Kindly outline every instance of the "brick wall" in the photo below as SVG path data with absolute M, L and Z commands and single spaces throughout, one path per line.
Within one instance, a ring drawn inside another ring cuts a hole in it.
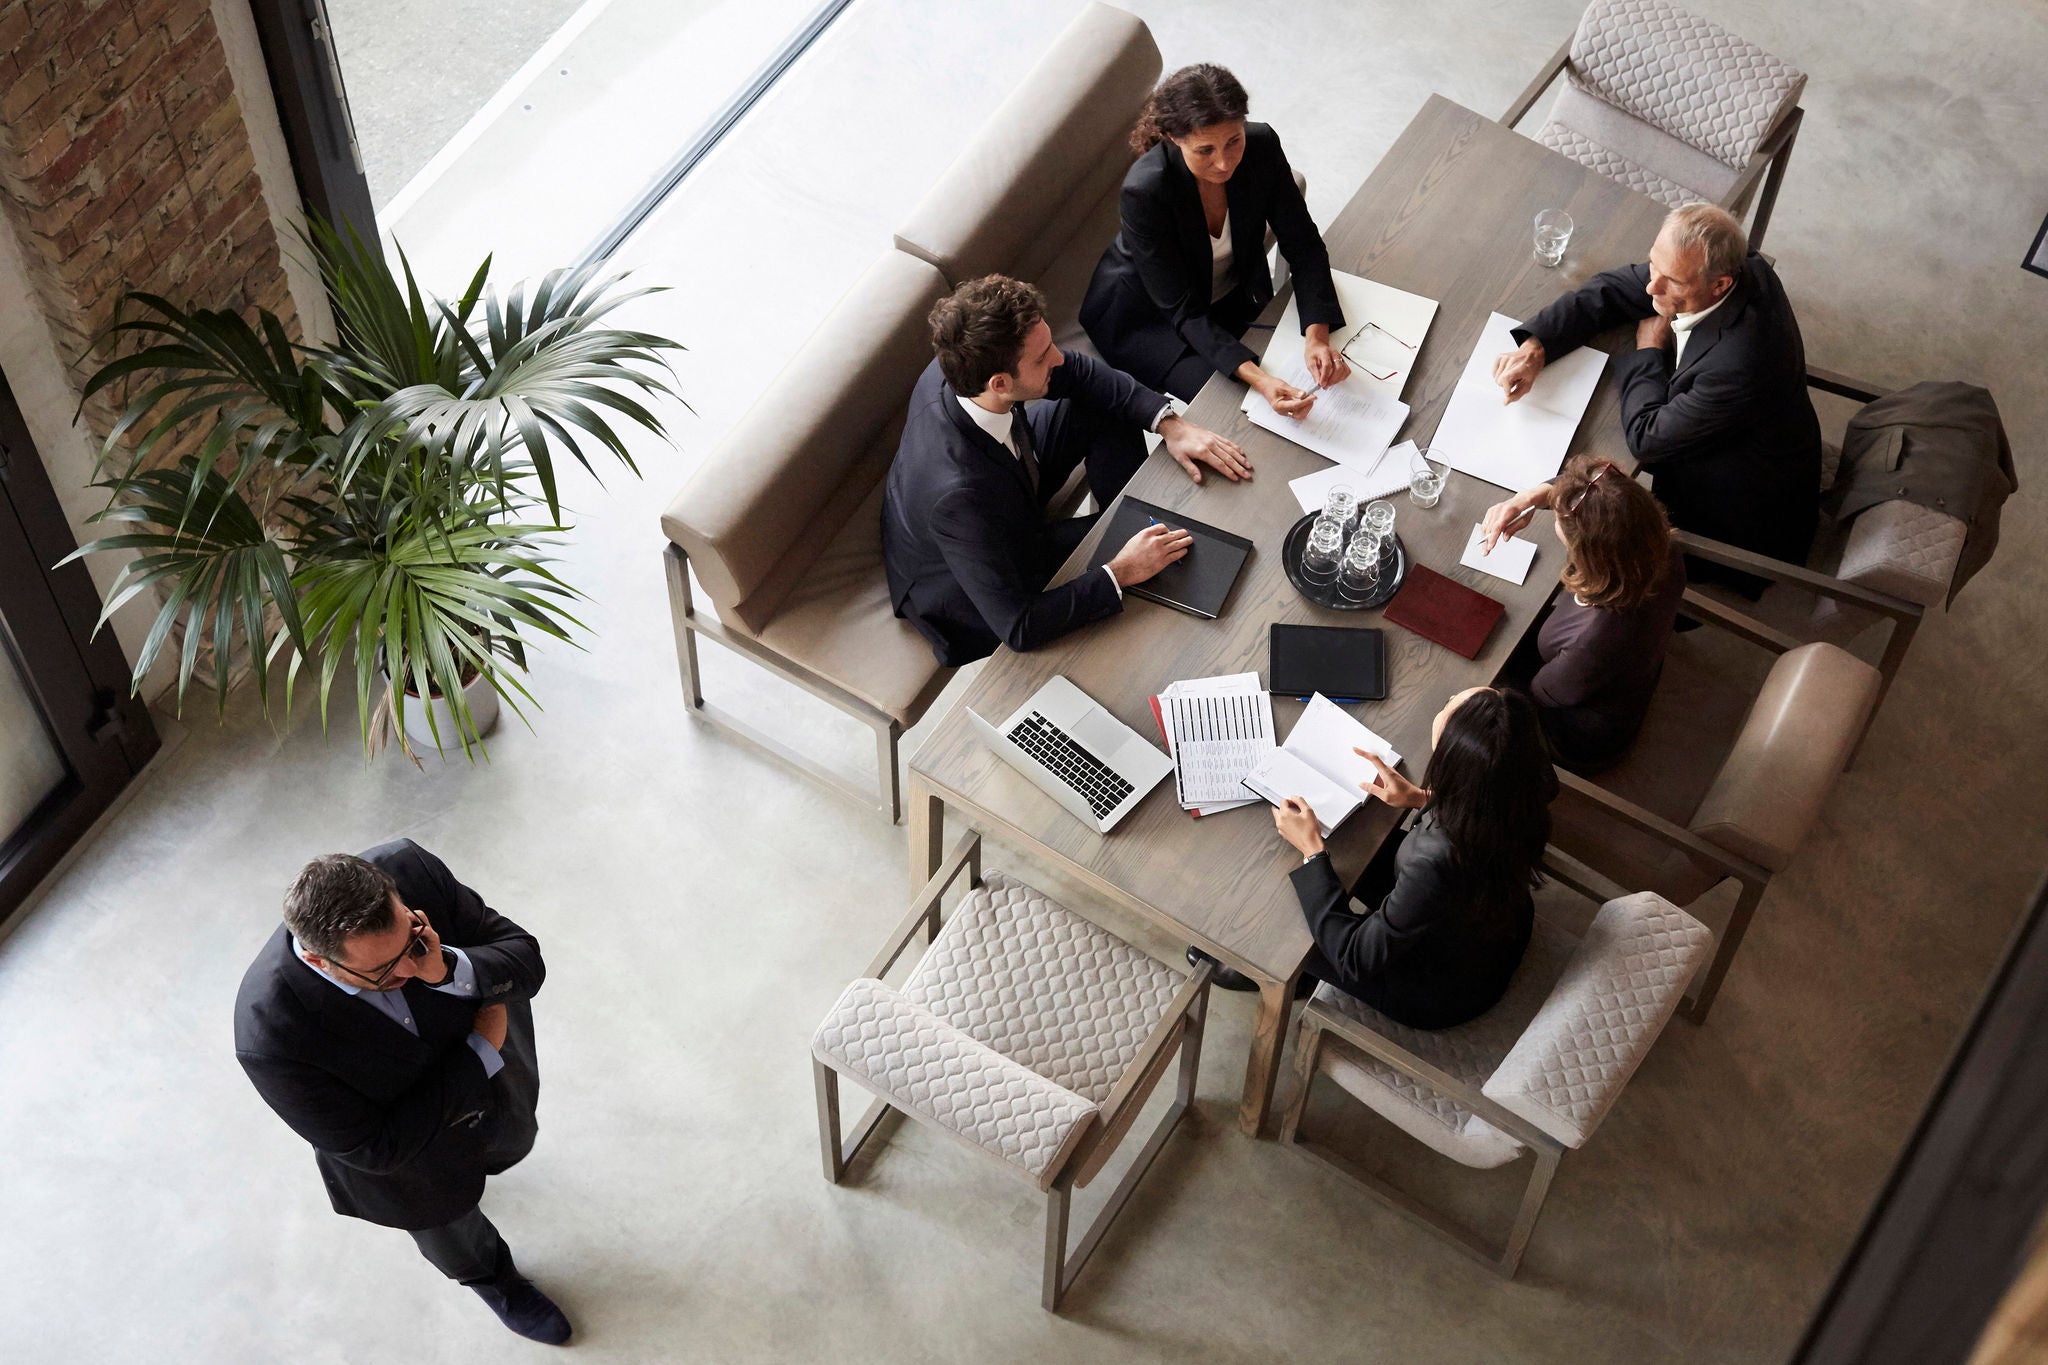
M 76 385 L 103 361 L 88 348 L 128 288 L 160 293 L 180 305 L 272 310 L 296 337 L 298 323 L 250 141 L 209 0 L 0 0 L 0 191 L 9 225 L 19 238 L 61 359 Z M 85 418 L 99 436 L 110 430 L 116 407 L 97 400 Z

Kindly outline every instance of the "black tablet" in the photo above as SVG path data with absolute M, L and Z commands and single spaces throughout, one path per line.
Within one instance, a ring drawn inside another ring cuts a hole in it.
M 1374 628 L 1308 626 L 1275 623 L 1270 628 L 1268 684 L 1272 693 L 1306 696 L 1317 691 L 1334 701 L 1385 699 L 1387 684 L 1382 630 Z

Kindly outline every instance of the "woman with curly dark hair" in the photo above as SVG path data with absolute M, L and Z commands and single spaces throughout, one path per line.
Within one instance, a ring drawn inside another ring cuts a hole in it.
M 1326 251 L 1275 133 L 1265 124 L 1248 122 L 1248 98 L 1238 81 L 1221 66 L 1201 64 L 1175 71 L 1154 90 L 1131 136 L 1137 156 L 1121 188 L 1119 234 L 1099 262 L 1081 309 L 1081 321 L 1102 358 L 1148 385 L 1190 401 L 1213 372 L 1233 376 L 1259 391 L 1279 411 L 1296 417 L 1309 411 L 1313 398 L 1265 371 L 1241 338 L 1275 293 L 1264 249 L 1269 225 L 1292 271 L 1309 372 L 1318 384 L 1336 383 L 1349 373 L 1347 363 L 1329 341 L 1330 330 L 1344 326 Z
M 1454 694 L 1434 719 L 1431 755 L 1420 787 L 1361 750 L 1380 772 L 1366 790 L 1393 806 L 1423 812 L 1411 832 L 1391 837 L 1348 892 L 1326 853 L 1314 812 L 1303 799 L 1291 798 L 1273 813 L 1277 830 L 1305 859 L 1290 876 L 1315 945 L 1305 972 L 1346 992 L 1400 1023 L 1425 1030 L 1453 1027 L 1485 1013 L 1503 996 L 1529 942 L 1533 921 L 1532 889 L 1550 829 L 1549 805 L 1559 790 L 1535 708 L 1526 696 L 1512 690 L 1478 687 Z M 1368 908 L 1361 914 L 1349 908 L 1353 897 Z
M 1641 727 L 1657 683 L 1687 582 L 1683 558 L 1674 545 L 1667 515 L 1655 496 L 1606 458 L 1584 454 L 1571 460 L 1554 481 L 1530 489 L 1489 509 L 1484 524 L 1489 541 L 1522 525 L 1538 507 L 1555 511 L 1555 531 L 1565 550 L 1561 594 L 1511 658 L 1502 677 L 1534 698 L 1559 761 L 1572 770 L 1592 774 L 1624 758 Z

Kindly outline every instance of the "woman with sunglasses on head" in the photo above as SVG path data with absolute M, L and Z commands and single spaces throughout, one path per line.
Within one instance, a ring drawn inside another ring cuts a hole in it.
M 1363 751 L 1380 773 L 1365 789 L 1391 805 L 1423 812 L 1409 833 L 1395 832 L 1349 892 L 1329 862 L 1312 808 L 1297 796 L 1275 810 L 1275 827 L 1305 858 L 1290 876 L 1315 945 L 1305 970 L 1407 1026 L 1426 1029 L 1450 1028 L 1483 1014 L 1503 996 L 1528 944 L 1533 920 L 1532 889 L 1550 829 L 1549 805 L 1558 790 L 1535 708 L 1526 696 L 1510 690 L 1480 687 L 1454 694 L 1434 719 L 1431 755 L 1419 787 Z M 1362 915 L 1348 906 L 1353 896 L 1368 908 Z
M 1173 72 L 1154 90 L 1130 138 L 1138 157 L 1125 177 L 1120 198 L 1120 232 L 1097 264 L 1079 318 L 1102 358 L 1147 385 L 1191 401 L 1214 372 L 1236 377 L 1264 395 L 1277 411 L 1299 418 L 1313 405 L 1313 396 L 1267 372 L 1241 338 L 1275 294 L 1264 246 L 1269 225 L 1291 268 L 1309 374 L 1316 384 L 1335 384 L 1350 371 L 1328 336 L 1344 323 L 1322 238 L 1310 217 L 1278 138 L 1268 125 L 1248 121 L 1247 93 L 1226 68 L 1204 63 Z
M 1484 548 L 1525 524 L 1537 508 L 1551 508 L 1566 559 L 1559 579 L 1564 590 L 1510 659 L 1503 678 L 1531 695 L 1540 707 L 1544 729 L 1564 767 L 1594 773 L 1621 760 L 1635 740 L 1653 695 L 1686 586 L 1683 558 L 1673 543 L 1667 515 L 1655 497 L 1612 462 L 1592 455 L 1571 459 L 1555 481 L 1532 488 L 1489 509 L 1484 522 Z

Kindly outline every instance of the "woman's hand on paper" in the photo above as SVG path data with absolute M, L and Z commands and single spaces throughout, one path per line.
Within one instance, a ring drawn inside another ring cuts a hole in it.
M 1304 361 L 1309 374 L 1317 384 L 1327 387 L 1340 383 L 1350 375 L 1350 369 L 1342 353 L 1330 344 L 1328 325 L 1314 323 L 1305 331 L 1304 348 Z
M 1324 845 L 1315 813 L 1305 798 L 1294 795 L 1275 808 L 1273 816 L 1276 828 L 1283 839 L 1301 853 L 1305 859 L 1323 851 Z
M 1490 507 L 1482 520 L 1483 534 L 1480 547 L 1482 554 L 1491 554 L 1498 542 L 1525 527 L 1536 509 L 1550 506 L 1551 485 L 1545 482 Z
M 1396 808 L 1421 809 L 1428 804 L 1430 793 L 1407 780 L 1376 755 L 1363 749 L 1354 748 L 1355 754 L 1368 760 L 1378 772 L 1378 777 L 1360 785 L 1362 790 Z

